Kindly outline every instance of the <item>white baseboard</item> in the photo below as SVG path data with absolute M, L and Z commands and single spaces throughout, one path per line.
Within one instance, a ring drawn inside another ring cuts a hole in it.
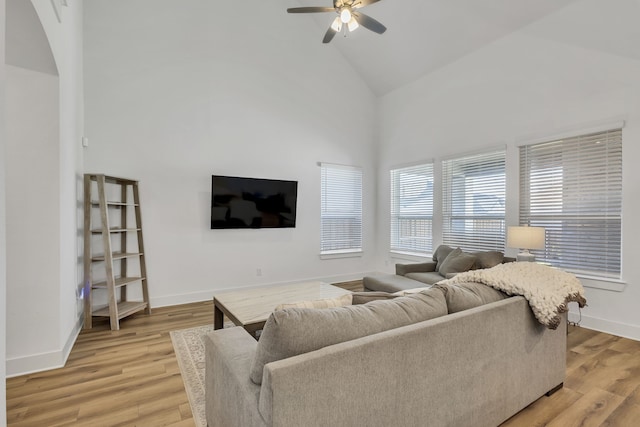
M 150 297 L 151 308 L 164 307 L 185 304 L 207 301 L 213 299 L 214 291 L 206 291 L 184 294 L 180 294 L 158 297 Z
M 640 326 L 616 322 L 589 316 L 582 315 L 580 320 L 580 315 L 577 313 L 571 312 L 568 317 L 571 322 L 579 322 L 580 326 L 586 328 L 634 340 L 640 341 Z
M 310 278 L 281 282 L 277 282 L 257 284 L 239 287 L 216 289 L 185 294 L 178 294 L 160 297 L 151 297 L 151 307 L 162 307 L 207 301 L 212 299 L 215 293 L 259 288 L 313 281 L 319 281 L 327 283 L 331 283 L 344 282 L 361 279 L 365 276 L 377 274 L 374 272 L 358 273 Z
M 69 335 L 62 349 L 49 352 L 6 359 L 6 374 L 7 378 L 45 371 L 62 367 L 65 365 L 72 348 L 83 326 L 83 318 L 79 317 L 73 329 Z

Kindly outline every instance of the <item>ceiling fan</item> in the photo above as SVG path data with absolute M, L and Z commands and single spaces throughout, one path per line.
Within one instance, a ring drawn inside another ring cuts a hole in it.
M 334 12 L 338 14 L 325 34 L 323 39 L 323 43 L 329 43 L 338 32 L 344 27 L 350 32 L 358 28 L 360 25 L 376 33 L 381 34 L 386 31 L 386 27 L 376 20 L 358 11 L 358 9 L 377 2 L 381 0 L 333 0 L 333 7 L 299 7 L 286 9 L 288 13 L 307 13 Z

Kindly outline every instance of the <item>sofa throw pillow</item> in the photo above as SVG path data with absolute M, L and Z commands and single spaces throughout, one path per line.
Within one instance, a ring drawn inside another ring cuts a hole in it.
M 504 253 L 497 251 L 485 251 L 483 252 L 476 252 L 471 254 L 476 257 L 476 261 L 474 267 L 476 269 L 482 269 L 491 268 L 502 263 L 504 259 Z
M 459 248 L 457 248 L 450 253 L 443 262 L 438 272 L 445 278 L 448 274 L 464 272 L 470 270 L 474 264 L 476 260 L 475 256 L 464 252 Z
M 367 304 L 321 309 L 292 308 L 273 312 L 267 320 L 258 343 L 250 374 L 251 381 L 261 385 L 264 366 L 268 363 L 316 350 L 324 347 L 441 316 L 447 314 L 446 303 L 442 289 L 430 289 L 419 293 L 387 300 L 373 301 Z
M 500 291 L 483 284 L 474 282 L 465 282 L 467 283 L 449 284 L 437 284 L 433 287 L 438 288 L 442 290 L 445 296 L 447 302 L 448 312 L 450 314 L 465 310 L 500 300 L 508 297 L 508 295 Z
M 442 264 L 442 263 L 446 258 L 446 257 L 455 249 L 447 245 L 440 245 L 433 254 L 432 259 L 437 262 L 436 266 L 435 271 L 439 271 L 439 269 Z
M 276 306 L 274 310 L 282 310 L 288 308 L 317 308 L 319 309 L 324 308 L 339 307 L 353 304 L 352 303 L 352 294 L 350 293 L 335 298 L 303 301 L 292 303 L 287 303 Z

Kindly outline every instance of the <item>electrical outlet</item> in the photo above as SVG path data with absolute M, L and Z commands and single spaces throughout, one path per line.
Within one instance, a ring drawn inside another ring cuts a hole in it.
M 262 276 L 262 270 L 261 268 L 257 268 L 256 270 L 256 274 L 258 277 Z

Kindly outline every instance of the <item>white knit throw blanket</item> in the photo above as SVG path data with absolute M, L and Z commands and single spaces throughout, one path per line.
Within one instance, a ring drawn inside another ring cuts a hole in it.
M 478 282 L 511 295 L 521 295 L 527 300 L 535 316 L 540 323 L 551 329 L 556 329 L 560 322 L 560 314 L 568 311 L 568 303 L 575 300 L 581 308 L 586 305 L 583 286 L 575 275 L 551 267 L 531 262 L 510 262 L 487 269 L 473 270 L 457 274 L 452 278 L 439 282 L 439 284 L 452 284 L 470 282 Z

